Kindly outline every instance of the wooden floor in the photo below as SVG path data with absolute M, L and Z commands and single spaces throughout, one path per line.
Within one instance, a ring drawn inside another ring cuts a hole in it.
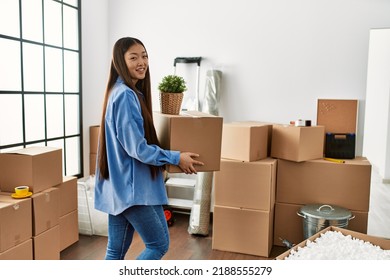
M 212 226 L 209 227 L 209 236 L 199 236 L 188 233 L 189 219 L 189 214 L 175 213 L 175 221 L 173 226 L 169 227 L 171 242 L 170 248 L 163 260 L 256 260 L 273 259 L 280 254 L 287 250 L 287 248 L 275 246 L 272 250 L 268 258 L 257 256 L 221 251 L 212 249 Z M 62 260 L 100 260 L 104 259 L 107 242 L 107 237 L 103 236 L 92 236 L 80 235 L 79 241 L 62 251 L 60 256 Z M 138 235 L 135 235 L 133 242 L 126 257 L 129 260 L 135 259 L 139 253 L 143 250 L 144 246 Z

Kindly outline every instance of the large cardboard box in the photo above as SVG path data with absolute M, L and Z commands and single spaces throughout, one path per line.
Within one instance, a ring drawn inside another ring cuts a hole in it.
M 57 187 L 53 187 L 42 192 L 37 193 L 32 196 L 33 230 L 33 236 L 36 236 L 49 229 L 59 224 L 59 199 L 60 191 Z
M 379 246 L 381 249 L 386 250 L 390 250 L 390 240 L 361 233 L 352 230 L 331 226 L 320 231 L 316 234 L 294 246 L 294 247 L 290 249 L 276 257 L 277 260 L 283 260 L 288 256 L 289 256 L 292 250 L 298 250 L 299 247 L 303 248 L 304 247 L 308 244 L 308 241 L 312 242 L 319 237 L 324 233 L 328 231 L 337 231 L 341 233 L 346 236 L 350 236 L 353 238 L 355 238 L 365 242 L 369 242 L 374 245 Z
M 89 155 L 90 171 L 90 175 L 95 175 L 96 172 L 97 154 L 91 154 Z
M 59 190 L 59 217 L 63 216 L 75 210 L 77 210 L 78 204 L 78 200 L 77 196 L 78 192 L 77 187 L 77 177 L 73 176 L 65 176 L 62 183 L 56 186 Z
M 32 240 L 31 238 L 26 241 L 15 246 L 2 253 L 0 253 L 0 260 L 33 260 L 33 249 Z
M 304 240 L 303 225 L 304 227 L 304 219 L 297 214 L 303 205 L 282 203 L 276 202 L 275 206 L 274 229 L 274 238 L 273 236 L 274 245 L 279 246 L 284 246 L 282 240 L 285 239 L 294 244 L 297 244 Z M 352 215 L 352 219 L 349 220 L 348 225 L 348 229 L 363 233 L 367 233 L 368 219 L 368 212 L 357 211 L 348 209 Z
M 100 127 L 99 125 L 93 125 L 95 126 L 90 126 L 89 131 L 89 136 L 90 150 L 90 154 L 97 154 L 98 144 L 99 135 Z
M 327 161 L 323 159 L 311 160 L 299 163 L 285 160 L 279 160 L 278 163 L 276 201 L 285 203 L 300 204 L 304 205 L 309 204 L 331 204 L 340 206 L 346 208 L 364 212 L 369 210 L 371 174 L 371 164 L 365 157 L 359 157 L 349 160 L 345 160 L 345 163 L 338 163 Z
M 26 185 L 30 187 L 30 191 L 36 193 L 44 190 L 59 184 L 62 182 L 63 173 L 62 166 L 62 150 L 58 148 L 48 147 L 29 147 L 24 149 L 16 150 L 5 153 L 0 153 L 0 168 L 2 171 L 2 175 L 0 178 L 0 189 L 4 192 L 14 192 L 14 187 L 22 185 Z
M 223 123 L 222 117 L 196 111 L 187 111 L 177 115 L 163 114 L 159 112 L 154 112 L 154 121 L 157 134 L 159 140 L 162 148 L 169 150 L 173 150 L 185 152 L 193 152 L 201 155 L 196 159 L 203 162 L 205 166 L 196 166 L 197 171 L 202 172 L 218 171 L 220 168 L 222 131 Z M 166 170 L 171 173 L 181 173 L 182 171 L 178 166 L 168 165 Z
M 317 110 L 317 125 L 321 125 L 325 127 L 325 133 L 357 133 L 358 105 L 358 100 L 327 99 L 318 99 Z
M 33 254 L 34 260 L 60 260 L 60 229 L 59 225 L 57 225 L 43 232 L 38 235 L 33 237 Z
M 270 129 L 273 125 L 257 122 L 235 122 L 223 124 L 221 156 L 222 158 L 246 161 L 256 161 L 268 157 L 268 145 Z
M 89 166 L 90 170 L 89 174 L 92 175 L 96 174 L 95 173 L 96 165 L 97 154 L 99 137 L 100 130 L 100 126 L 98 125 L 94 125 L 96 126 L 90 126 L 89 133 L 90 131 L 89 140 L 90 147 L 89 162 Z
M 324 154 L 324 127 L 320 126 L 300 127 L 292 125 L 273 125 L 271 152 L 271 156 L 275 158 L 283 159 L 298 162 L 300 162 L 313 159 L 322 158 Z
M 30 198 L 20 199 L 16 199 L 12 198 L 9 194 L 2 193 L 0 196 L 0 253 L 5 251 L 24 242 L 32 237 L 32 219 L 31 200 Z
M 244 162 L 235 160 L 223 159 L 221 161 L 221 170 L 214 173 L 214 200 L 216 205 L 225 206 L 246 208 L 259 210 L 270 211 L 274 206 L 275 198 L 277 159 L 267 158 L 258 161 L 248 162 Z
M 229 207 L 214 205 L 213 222 L 212 249 L 246 254 L 267 257 L 269 257 L 272 248 L 273 238 L 273 211 L 266 211 Z
M 60 251 L 64 250 L 65 249 L 79 240 L 78 221 L 78 214 L 77 210 L 75 210 L 65 215 L 60 217 L 59 221 L 60 233 Z

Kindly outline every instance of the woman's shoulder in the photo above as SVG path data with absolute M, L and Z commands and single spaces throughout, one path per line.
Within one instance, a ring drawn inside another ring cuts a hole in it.
M 111 93 L 113 100 L 113 102 L 116 102 L 124 100 L 128 100 L 133 101 L 133 102 L 137 100 L 136 95 L 136 93 L 129 87 L 124 83 L 119 83 L 117 82 L 112 90 L 112 93 Z

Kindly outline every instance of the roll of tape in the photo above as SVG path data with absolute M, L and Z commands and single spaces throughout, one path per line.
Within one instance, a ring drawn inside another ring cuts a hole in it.
M 300 126 L 305 126 L 305 120 L 299 120 L 301 119 L 295 121 L 295 126 L 302 127 Z

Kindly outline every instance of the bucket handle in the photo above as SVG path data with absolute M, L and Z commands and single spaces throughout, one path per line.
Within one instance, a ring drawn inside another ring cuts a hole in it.
M 354 215 L 350 217 L 349 220 L 351 220 L 355 218 L 355 215 Z
M 299 212 L 297 212 L 297 215 L 303 218 L 306 218 L 306 216 Z
M 317 210 L 317 211 L 321 212 L 321 209 L 324 207 L 329 207 L 331 212 L 332 211 L 335 209 L 330 205 L 325 204 L 325 205 L 320 206 Z

